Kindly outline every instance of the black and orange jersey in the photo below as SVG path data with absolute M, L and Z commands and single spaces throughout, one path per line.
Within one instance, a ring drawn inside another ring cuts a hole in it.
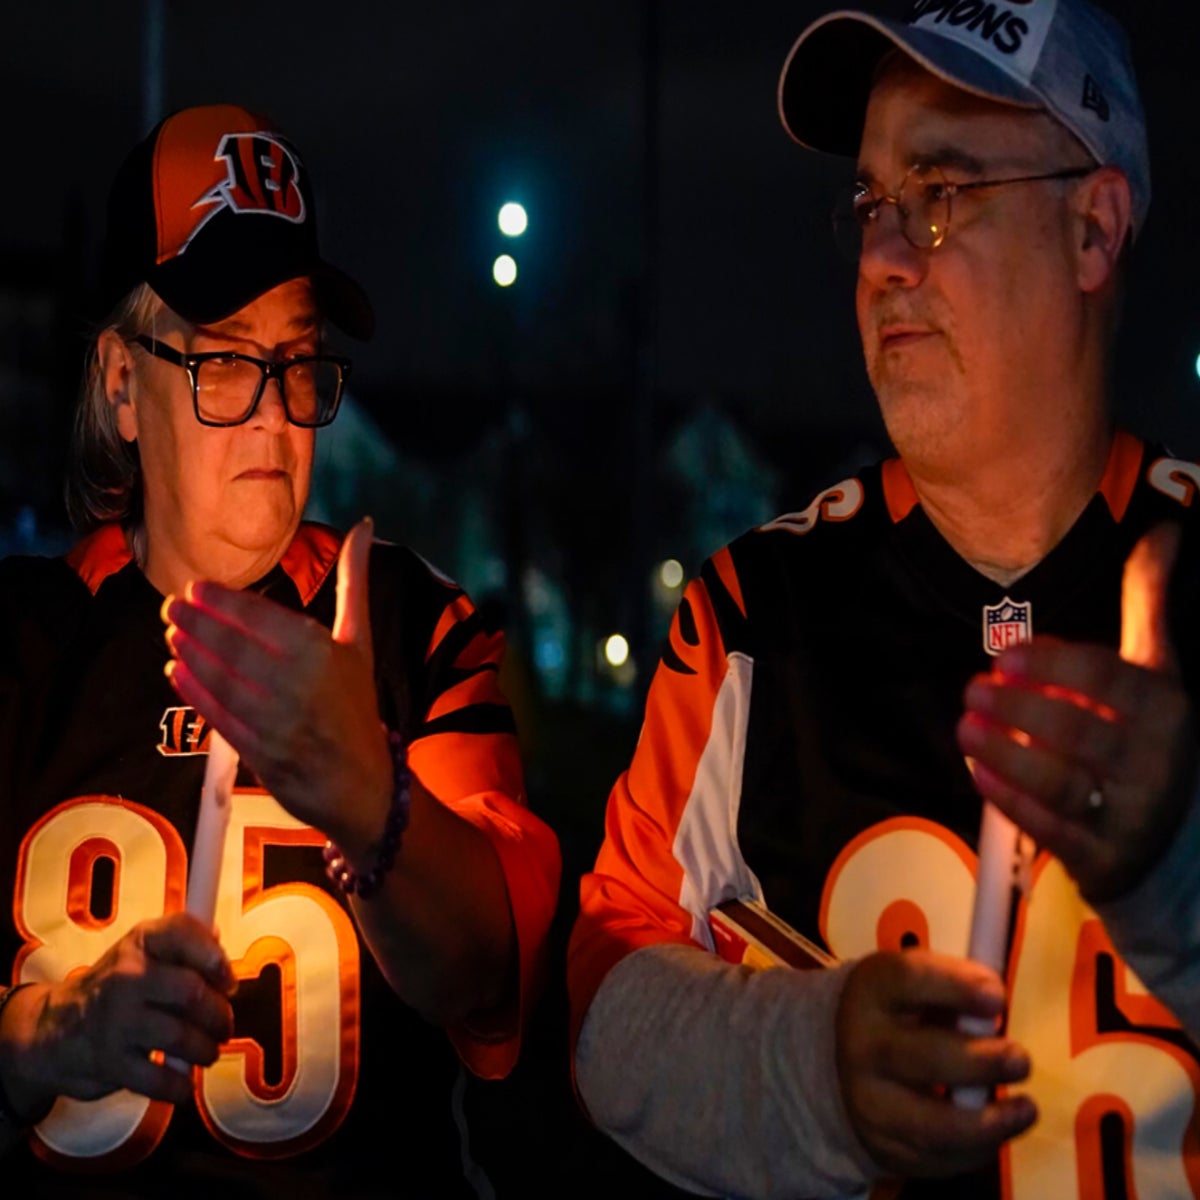
M 608 800 L 605 838 L 592 873 L 585 876 L 567 964 L 575 1033 L 609 968 L 637 948 L 668 941 L 714 949 L 709 913 L 730 898 L 754 899 L 840 960 L 917 944 L 956 956 L 967 953 L 982 805 L 954 736 L 966 683 L 1008 645 L 1041 634 L 1117 647 L 1123 565 L 1139 536 L 1163 518 L 1193 524 L 1189 506 L 1200 485 L 1200 470 L 1120 433 L 1097 494 L 1054 551 L 1008 588 L 980 575 L 949 546 L 926 516 L 901 461 L 892 459 L 821 493 L 809 507 L 750 532 L 713 556 L 685 591 L 649 694 L 638 748 Z M 1008 969 L 1008 1033 L 1030 1051 L 1035 1070 L 1029 1085 L 1042 1115 L 1033 1132 L 1006 1146 L 997 1169 L 966 1182 L 907 1186 L 905 1195 L 1001 1195 L 1014 1198 L 1200 1195 L 1200 1145 L 1196 1121 L 1200 1060 L 1173 1016 L 1142 987 L 1057 861 L 1042 853 L 1018 907 Z M 1190 691 L 1196 695 L 1195 571 L 1182 566 L 1174 601 L 1187 616 L 1175 626 Z
M 216 924 L 239 979 L 234 1036 L 211 1068 L 194 1073 L 194 1104 L 176 1108 L 124 1092 L 88 1104 L 65 1098 L 0 1167 L 5 1187 L 48 1198 L 110 1186 L 113 1195 L 350 1195 L 401 1194 L 421 1197 L 477 1194 L 463 1111 L 468 1074 L 499 1078 L 516 1062 L 521 1021 L 491 1037 L 432 1029 L 395 997 L 358 934 L 349 908 L 324 875 L 321 834 L 291 817 L 243 768 L 237 782 L 219 878 Z M 138 921 L 182 908 L 209 734 L 202 717 L 181 704 L 162 673 L 167 657 L 158 594 L 134 563 L 121 528 L 109 525 L 88 537 L 64 559 L 13 558 L 0 564 L 0 892 L 12 900 L 0 930 L 0 952 L 10 981 L 57 979 L 87 964 Z M 408 739 L 410 768 L 433 795 L 486 833 L 504 869 L 519 950 L 521 1013 L 533 1002 L 557 892 L 560 861 L 556 837 L 527 807 L 512 715 L 497 685 L 502 634 L 486 626 L 463 591 L 409 550 L 377 542 L 370 557 L 369 596 L 380 716 Z M 331 627 L 341 535 L 321 526 L 303 525 L 283 558 L 255 589 Z

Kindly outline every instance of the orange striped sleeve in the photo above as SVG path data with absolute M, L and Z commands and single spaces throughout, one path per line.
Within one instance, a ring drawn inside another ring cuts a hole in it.
M 605 975 L 623 956 L 643 946 L 665 942 L 698 944 L 693 936 L 696 916 L 680 903 L 685 870 L 672 852 L 683 816 L 695 788 L 698 764 L 712 732 L 714 704 L 727 674 L 726 654 L 709 593 L 703 581 L 695 580 L 689 586 L 672 623 L 663 658 L 649 690 L 642 731 L 629 769 L 617 780 L 607 804 L 604 840 L 593 870 L 581 880 L 579 913 L 568 946 L 568 985 L 571 1013 L 570 1045 L 574 1044 L 589 1004 Z
M 443 655 L 435 695 L 408 750 L 409 768 L 433 796 L 484 833 L 498 856 L 506 885 L 518 952 L 519 976 L 511 1027 L 482 1033 L 463 1025 L 447 1032 L 464 1065 L 481 1078 L 500 1078 L 509 1073 L 518 1059 L 522 1034 L 544 982 L 548 932 L 557 902 L 561 868 L 560 848 L 554 832 L 527 808 L 521 761 L 509 706 L 498 685 L 498 667 L 503 655 L 503 637 L 480 629 L 472 635 L 464 627 L 465 646 L 452 663 Z M 461 595 L 444 609 L 430 644 L 431 656 L 465 620 L 479 621 L 467 597 Z
M 460 671 L 474 671 L 486 666 L 498 667 L 503 654 L 503 640 L 500 632 L 488 632 L 481 628 L 454 658 L 454 668 Z
M 711 557 L 713 567 L 725 588 L 743 617 L 747 616 L 745 603 L 729 547 L 724 547 Z
M 464 594 L 460 594 L 444 608 L 432 633 L 424 658 L 428 662 L 442 643 L 446 636 L 456 624 L 470 616 L 475 610 L 469 598 Z
M 457 683 L 453 684 L 435 698 L 426 715 L 426 722 L 432 722 L 459 710 L 468 708 L 476 704 L 502 703 L 504 698 L 498 697 L 495 679 L 490 672 L 479 672 L 471 675 Z

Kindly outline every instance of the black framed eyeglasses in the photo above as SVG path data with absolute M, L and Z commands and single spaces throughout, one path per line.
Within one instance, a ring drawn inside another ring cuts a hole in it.
M 324 427 L 334 420 L 351 367 L 349 358 L 324 354 L 271 361 L 230 351 L 185 354 L 168 345 L 145 335 L 137 335 L 133 340 L 155 357 L 187 370 L 191 382 L 195 415 L 201 424 L 218 428 L 245 424 L 254 414 L 270 378 L 278 381 L 288 422 L 304 428 Z
M 860 180 L 847 187 L 838 198 L 832 214 L 836 242 L 843 255 L 856 264 L 861 256 L 864 234 L 878 220 L 883 204 L 895 204 L 899 215 L 901 232 L 910 245 L 920 250 L 934 250 L 944 242 L 950 224 L 953 196 L 972 190 L 1046 181 L 1079 178 L 1094 172 L 1095 166 L 1068 168 L 1041 174 L 955 183 L 948 181 L 938 166 L 916 165 L 909 169 L 895 194 L 876 195 L 869 185 Z

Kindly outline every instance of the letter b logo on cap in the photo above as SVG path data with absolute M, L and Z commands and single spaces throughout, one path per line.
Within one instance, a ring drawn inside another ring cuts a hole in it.
M 282 141 L 261 132 L 225 134 L 218 147 L 216 157 L 225 161 L 228 173 L 226 179 L 215 190 L 229 207 L 237 212 L 261 212 L 279 216 L 296 223 L 304 222 L 306 214 L 304 200 L 297 183 L 301 167 L 296 156 Z

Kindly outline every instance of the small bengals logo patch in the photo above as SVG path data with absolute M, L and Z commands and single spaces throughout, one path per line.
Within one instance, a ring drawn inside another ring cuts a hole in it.
M 191 707 L 178 706 L 166 708 L 160 723 L 162 738 L 157 747 L 158 752 L 165 756 L 184 756 L 207 755 L 209 748 L 211 730 L 204 718 Z

